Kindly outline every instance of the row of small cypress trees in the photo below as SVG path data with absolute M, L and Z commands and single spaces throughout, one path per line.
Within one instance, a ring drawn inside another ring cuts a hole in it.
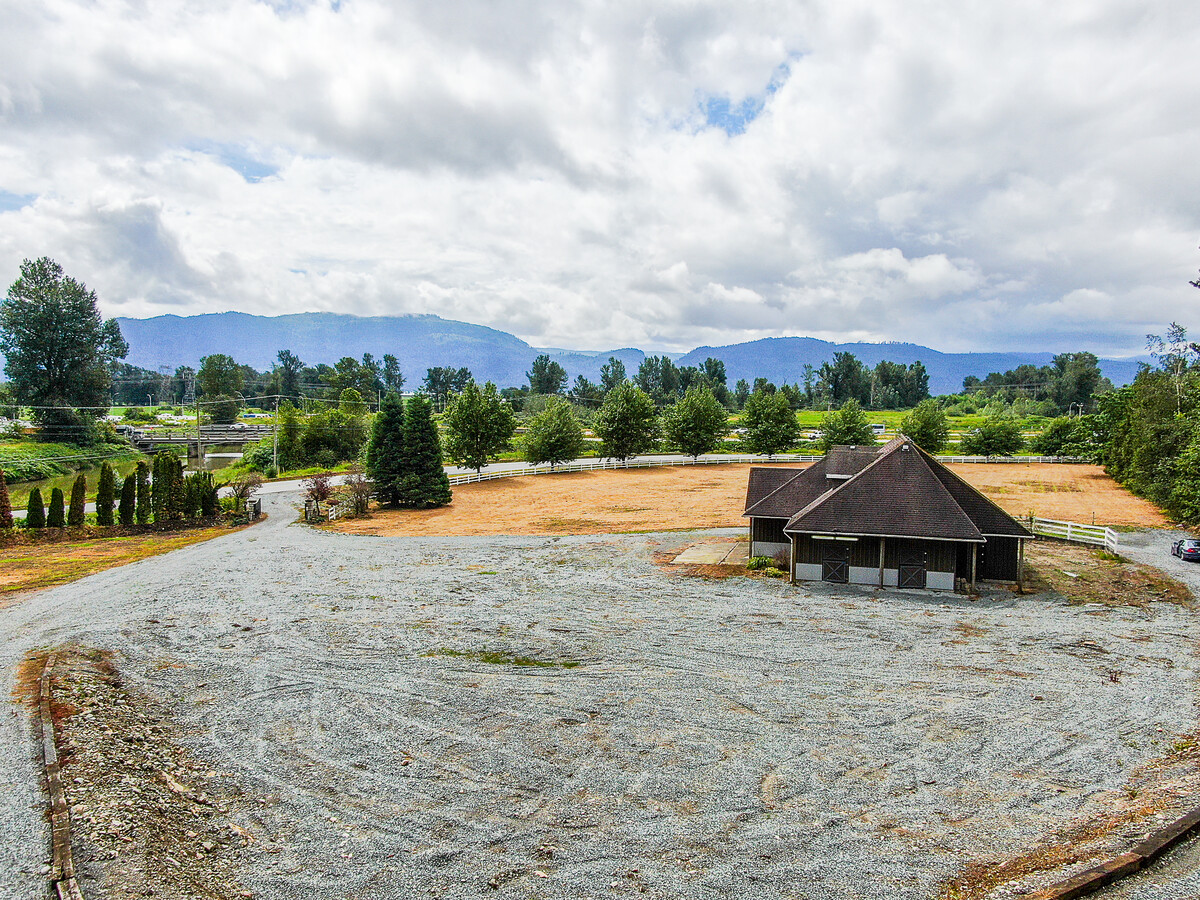
M 219 508 L 217 489 L 211 473 L 199 472 L 184 477 L 182 459 L 164 450 L 154 457 L 151 465 L 142 460 L 124 480 L 118 494 L 114 468 L 107 462 L 101 465 L 96 498 L 96 522 L 97 526 L 161 524 L 217 515 Z M 30 492 L 24 526 L 33 529 L 84 526 L 87 488 L 86 476 L 80 472 L 73 483 L 69 505 L 61 488 L 52 489 L 48 511 L 39 487 Z M 0 469 L 0 528 L 12 528 L 14 524 L 9 494 L 3 471 Z

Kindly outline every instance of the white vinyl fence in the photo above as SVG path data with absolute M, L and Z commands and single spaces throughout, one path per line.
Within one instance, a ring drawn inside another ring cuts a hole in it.
M 1081 543 L 1103 547 L 1113 553 L 1118 552 L 1118 534 L 1110 527 L 1098 525 L 1090 525 L 1065 521 L 1030 517 L 1029 522 L 1030 530 L 1035 534 Z

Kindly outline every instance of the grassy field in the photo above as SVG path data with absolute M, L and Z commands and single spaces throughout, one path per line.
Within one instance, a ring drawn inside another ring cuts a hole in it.
M 134 562 L 232 533 L 242 527 L 217 526 L 187 531 L 111 537 L 84 538 L 80 540 L 15 542 L 3 547 L 0 564 L 0 608 L 7 605 L 6 598 L 18 593 L 70 582 L 104 570 Z

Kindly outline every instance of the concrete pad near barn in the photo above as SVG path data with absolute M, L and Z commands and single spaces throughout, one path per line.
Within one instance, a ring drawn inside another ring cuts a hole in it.
M 748 561 L 749 542 L 745 541 L 723 541 L 698 544 L 690 546 L 674 558 L 673 564 L 712 565 L 745 565 Z

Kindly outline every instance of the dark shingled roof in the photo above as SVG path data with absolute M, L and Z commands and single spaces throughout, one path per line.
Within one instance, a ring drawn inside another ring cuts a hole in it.
M 1031 537 L 1030 533 L 1003 510 L 906 438 L 899 438 L 871 451 L 845 447 L 833 448 L 825 459 L 798 473 L 783 469 L 752 468 L 748 484 L 745 516 L 789 519 L 784 531 L 795 533 L 862 535 L 984 542 L 987 536 Z
M 749 476 L 745 511 L 744 515 L 765 518 L 789 519 L 795 512 L 835 486 L 839 482 L 832 482 L 825 477 L 826 462 L 823 458 L 804 470 L 752 467 Z
M 826 476 L 831 477 L 848 477 L 856 474 L 878 458 L 877 448 L 868 449 L 855 447 L 836 446 L 828 450 L 825 458 L 826 466 Z

